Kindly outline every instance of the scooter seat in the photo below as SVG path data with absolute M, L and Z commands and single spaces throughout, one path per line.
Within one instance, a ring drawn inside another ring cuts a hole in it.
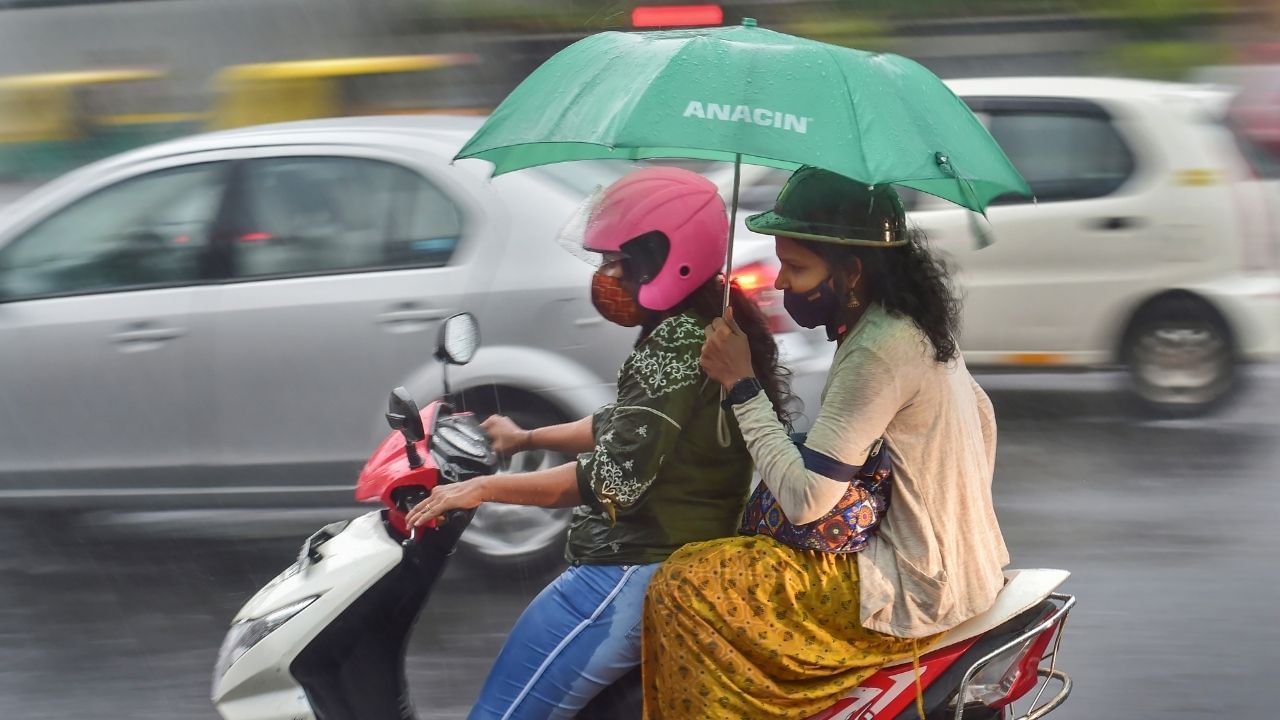
M 999 626 L 1035 606 L 1057 589 L 1070 575 L 1069 571 L 1054 569 L 1014 569 L 1005 571 L 1006 582 L 991 608 L 948 631 L 934 647 L 946 647 L 979 636 Z

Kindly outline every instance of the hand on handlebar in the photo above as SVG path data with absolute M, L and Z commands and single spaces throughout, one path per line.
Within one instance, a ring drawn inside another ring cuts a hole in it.
M 411 527 L 420 526 L 453 510 L 464 510 L 476 508 L 484 501 L 483 477 L 452 484 L 437 485 L 429 497 L 412 508 L 406 516 L 406 526 Z
M 529 445 L 530 433 L 518 425 L 508 417 L 496 414 L 490 416 L 481 423 L 480 427 L 489 437 L 493 448 L 500 456 L 507 457 L 517 452 L 531 449 Z

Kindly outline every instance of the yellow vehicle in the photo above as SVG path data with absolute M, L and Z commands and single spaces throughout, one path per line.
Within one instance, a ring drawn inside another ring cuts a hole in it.
M 151 112 L 166 74 L 158 69 L 103 69 L 97 70 L 19 75 L 0 77 L 0 180 L 38 179 L 59 173 L 76 166 L 132 147 L 183 134 L 198 126 L 203 114 Z
M 468 54 L 422 54 L 411 55 L 303 60 L 230 66 L 221 71 L 215 81 L 216 100 L 208 122 L 211 128 L 219 129 L 274 122 L 353 115 L 388 114 L 419 112 L 484 112 L 480 108 L 451 107 L 441 100 L 442 92 L 457 84 L 438 71 L 474 63 L 475 57 Z

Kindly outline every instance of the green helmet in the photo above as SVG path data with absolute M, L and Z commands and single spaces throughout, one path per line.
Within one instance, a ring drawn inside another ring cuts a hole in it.
M 901 246 L 907 243 L 905 211 L 901 198 L 890 184 L 869 185 L 820 168 L 806 166 L 797 170 L 782 189 L 772 211 L 750 216 L 746 221 L 747 227 L 757 233 L 840 244 L 879 247 Z

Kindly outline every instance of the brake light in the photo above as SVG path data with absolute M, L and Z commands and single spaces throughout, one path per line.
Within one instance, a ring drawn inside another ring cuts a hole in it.
M 238 238 L 242 242 L 263 242 L 271 240 L 273 236 L 269 233 L 263 232 L 250 232 L 242 235 Z
M 633 9 L 631 19 L 634 27 L 684 27 L 721 25 L 723 21 L 723 10 L 721 6 L 714 4 L 696 5 L 648 6 L 640 6 Z
M 979 702 L 993 709 L 1003 708 L 1019 699 L 1036 686 L 1039 680 L 1039 666 L 1050 641 L 1058 630 L 1059 625 L 1055 624 L 1036 636 L 992 659 L 975 675 L 965 690 L 964 697 L 959 699 L 964 703 Z
M 734 279 L 744 292 L 754 293 L 764 289 L 771 289 L 778 273 L 760 264 L 753 264 L 735 272 Z
M 767 319 L 771 332 L 778 333 L 794 330 L 795 326 L 783 304 L 783 294 L 774 288 L 778 269 L 762 262 L 755 262 L 738 268 L 734 273 L 734 281 L 743 292 L 756 303 Z

